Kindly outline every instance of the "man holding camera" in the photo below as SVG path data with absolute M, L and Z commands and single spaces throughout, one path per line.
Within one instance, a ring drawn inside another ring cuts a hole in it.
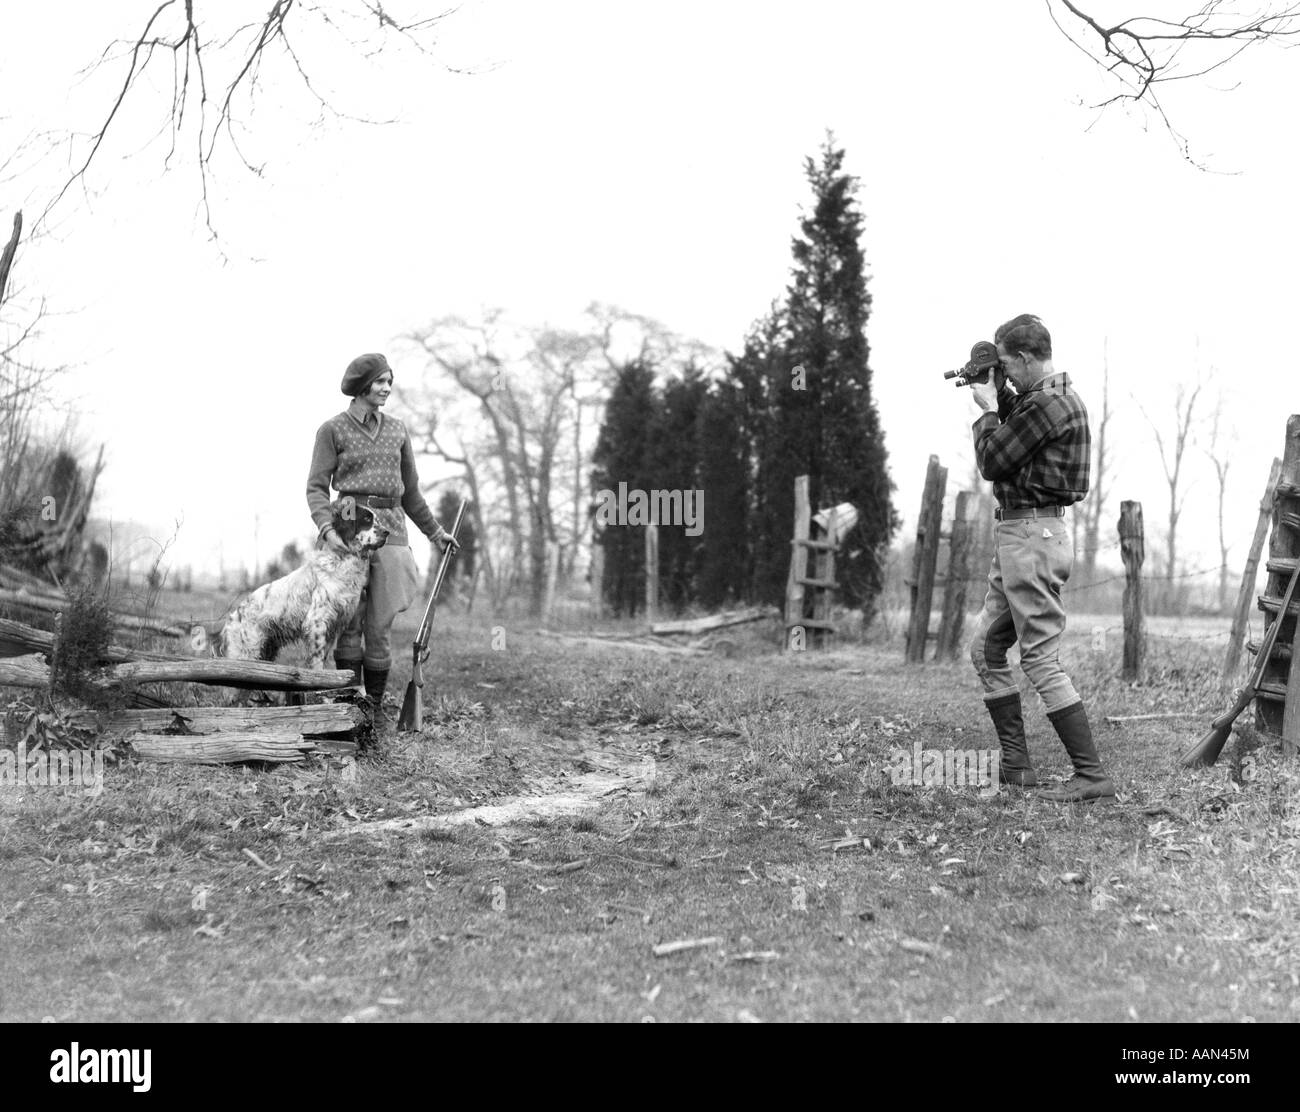
M 1086 409 L 1064 373 L 1054 371 L 1050 335 L 1039 318 L 1025 313 L 1005 323 L 995 333 L 997 362 L 983 378 L 970 381 L 975 402 L 984 412 L 973 425 L 976 461 L 982 477 L 993 482 L 997 502 L 994 553 L 988 580 L 989 588 L 970 651 L 1001 747 L 1001 781 L 1026 788 L 1038 785 L 1025 738 L 1019 689 L 1006 658 L 1012 643 L 1020 643 L 1020 668 L 1031 681 L 1073 763 L 1074 775 L 1063 787 L 1042 791 L 1039 797 L 1056 802 L 1114 801 L 1115 788 L 1101 766 L 1083 702 L 1059 662 L 1059 647 L 1067 618 L 1060 593 L 1072 570 L 1074 555 L 1072 538 L 1064 519 L 1066 507 L 1084 499 L 1089 487 L 1090 435 Z

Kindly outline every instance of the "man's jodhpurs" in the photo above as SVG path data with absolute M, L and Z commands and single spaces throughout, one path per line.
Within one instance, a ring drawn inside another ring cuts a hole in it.
M 1065 519 L 1054 515 L 1001 520 L 994 524 L 994 552 L 988 579 L 988 590 L 970 648 L 971 659 L 982 683 L 985 703 L 1019 692 L 1006 655 L 1013 643 L 1020 643 L 1020 667 L 1037 691 L 1049 714 L 1081 700 L 1059 661 L 1059 649 L 1067 618 L 1060 594 L 1071 573 L 1074 558 L 1073 543 Z
M 410 547 L 386 545 L 372 552 L 368 581 L 352 619 L 339 636 L 335 651 L 336 658 L 363 661 L 365 668 L 376 671 L 387 670 L 391 665 L 391 629 L 396 616 L 409 607 L 419 591 L 420 579 Z

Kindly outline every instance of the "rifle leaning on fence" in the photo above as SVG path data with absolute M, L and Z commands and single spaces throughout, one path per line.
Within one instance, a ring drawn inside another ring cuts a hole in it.
M 448 544 L 442 555 L 419 631 L 413 645 L 413 657 L 412 678 L 407 687 L 398 724 L 398 731 L 418 731 L 422 728 L 423 705 L 423 664 L 429 657 L 428 647 L 437 600 L 458 544 Z M 469 500 L 462 499 L 449 534 L 453 541 L 458 541 L 458 534 Z
M 1283 596 L 1278 616 L 1264 635 L 1256 661 L 1247 683 L 1239 692 L 1231 707 L 1222 715 L 1214 720 L 1209 731 L 1197 742 L 1180 756 L 1178 764 L 1181 768 L 1211 766 L 1216 762 L 1229 735 L 1232 724 L 1238 716 L 1254 699 L 1276 642 L 1279 630 L 1287 614 L 1300 574 L 1300 563 L 1291 576 Z

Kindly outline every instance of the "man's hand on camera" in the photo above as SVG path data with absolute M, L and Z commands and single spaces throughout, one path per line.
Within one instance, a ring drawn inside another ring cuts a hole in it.
M 982 383 L 975 383 L 970 386 L 971 393 L 977 405 L 984 411 L 996 411 L 998 402 L 998 388 L 992 380 Z

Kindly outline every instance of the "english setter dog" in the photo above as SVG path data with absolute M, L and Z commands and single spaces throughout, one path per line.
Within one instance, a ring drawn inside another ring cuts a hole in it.
M 308 651 L 307 666 L 314 669 L 325 668 L 325 660 L 338 635 L 355 612 L 368 576 L 371 553 L 385 544 L 389 531 L 375 521 L 372 511 L 345 497 L 333 505 L 333 526 L 349 552 L 345 555 L 327 546 L 314 550 L 304 564 L 286 576 L 259 587 L 240 602 L 222 628 L 219 655 L 229 659 L 274 661 L 281 649 L 292 642 L 304 642 Z

